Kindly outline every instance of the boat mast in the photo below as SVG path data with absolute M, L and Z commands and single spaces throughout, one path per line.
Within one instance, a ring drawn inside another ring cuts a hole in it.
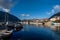
M 5 13 L 5 22 L 7 26 L 8 24 L 8 15 L 9 14 Z

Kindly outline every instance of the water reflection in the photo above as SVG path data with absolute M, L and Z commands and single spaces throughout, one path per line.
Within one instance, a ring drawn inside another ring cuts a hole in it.
M 56 40 L 60 40 L 60 26 L 56 25 L 57 26 L 50 26 L 50 29 L 55 32 L 55 38 Z
M 55 31 L 55 32 L 60 34 L 60 26 L 50 26 L 51 30 Z
M 55 36 L 56 36 L 55 32 L 54 32 L 48 27 L 40 25 L 39 26 L 33 25 L 24 25 L 23 29 L 18 32 L 13 32 L 13 34 L 10 39 L 13 40 L 55 40 Z

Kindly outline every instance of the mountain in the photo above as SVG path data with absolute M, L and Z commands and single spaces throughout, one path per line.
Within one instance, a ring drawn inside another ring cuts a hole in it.
M 9 13 L 0 11 L 0 22 L 6 22 L 4 21 L 13 22 L 19 22 L 22 21 L 13 15 Z
M 60 16 L 60 12 L 57 13 L 53 15 L 48 19 L 50 19 L 56 16 Z

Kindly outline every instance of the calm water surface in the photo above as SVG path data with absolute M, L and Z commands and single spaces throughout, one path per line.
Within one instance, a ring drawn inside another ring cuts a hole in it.
M 60 37 L 59 35 L 58 35 L 48 27 L 46 26 L 42 26 L 30 25 L 24 25 L 22 30 L 21 30 L 17 32 L 13 32 L 12 36 L 11 36 L 10 40 L 60 40 L 58 37 Z

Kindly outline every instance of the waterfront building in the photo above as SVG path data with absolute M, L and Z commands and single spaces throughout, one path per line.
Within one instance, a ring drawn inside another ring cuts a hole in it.
M 22 24 L 42 24 L 43 22 L 47 22 L 48 21 L 47 17 L 46 19 L 34 19 L 26 20 L 28 19 L 22 20 Z

